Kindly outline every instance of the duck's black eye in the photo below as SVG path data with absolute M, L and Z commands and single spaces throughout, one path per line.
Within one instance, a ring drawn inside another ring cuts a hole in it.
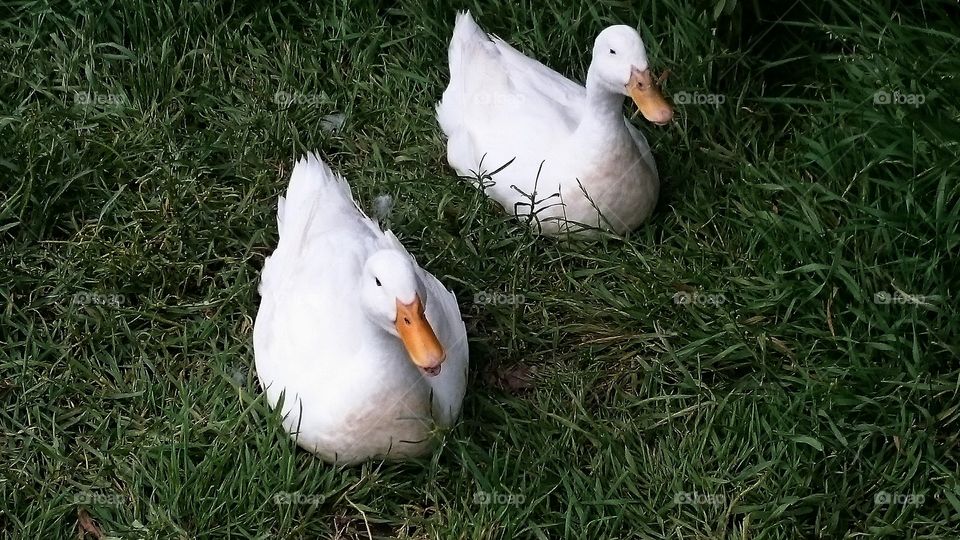
M 376 285 L 379 287 L 383 285 L 382 284 L 378 278 L 375 278 Z
M 404 320 L 405 324 L 410 325 L 411 323 L 410 319 L 405 317 Z
M 610 54 L 615 55 L 617 54 L 615 50 L 614 49 L 610 49 L 609 52 Z

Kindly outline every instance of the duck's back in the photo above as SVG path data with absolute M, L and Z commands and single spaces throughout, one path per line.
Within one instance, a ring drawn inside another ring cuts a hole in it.
M 277 248 L 265 261 L 259 288 L 261 300 L 254 328 L 254 351 L 258 376 L 271 404 L 276 404 L 283 390 L 309 390 L 297 387 L 302 383 L 308 386 L 316 377 L 345 387 L 364 377 L 361 373 L 336 368 L 358 354 L 357 340 L 362 337 L 350 329 L 363 328 L 364 316 L 356 308 L 356 292 L 349 284 L 354 283 L 369 253 L 376 248 L 377 236 L 369 221 L 356 207 L 346 182 L 312 154 L 296 163 L 285 197 L 281 197 L 278 206 L 278 228 L 280 237 Z M 289 408 L 294 396 L 288 395 L 285 410 Z
M 450 82 L 437 109 L 438 120 L 448 139 L 448 162 L 462 176 L 495 171 L 512 160 L 514 161 L 497 176 L 523 188 L 532 183 L 541 162 L 556 151 L 571 134 L 579 122 L 585 91 L 583 87 L 519 52 L 499 38 L 488 36 L 474 21 L 468 12 L 458 14 L 449 49 Z

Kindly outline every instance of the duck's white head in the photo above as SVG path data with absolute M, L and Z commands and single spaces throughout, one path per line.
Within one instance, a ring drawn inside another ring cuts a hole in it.
M 425 315 L 426 304 L 429 300 L 423 285 L 418 277 L 413 260 L 407 255 L 393 249 L 382 249 L 370 255 L 364 265 L 361 280 L 361 296 L 363 309 L 371 321 L 402 342 L 411 360 L 425 375 L 432 376 L 439 374 L 442 363 L 445 359 L 445 351 Z
M 643 42 L 635 29 L 625 25 L 615 25 L 605 29 L 596 37 L 590 70 L 607 91 L 628 96 L 632 98 L 645 118 L 658 125 L 667 124 L 672 118 L 673 110 L 660 91 L 649 69 L 648 60 Z

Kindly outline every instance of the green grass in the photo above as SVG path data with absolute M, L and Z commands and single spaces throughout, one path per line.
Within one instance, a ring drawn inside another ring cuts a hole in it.
M 8 2 L 0 26 L 0 140 L 0 311 L 0 529 L 7 538 L 76 538 L 80 513 L 88 512 L 106 534 L 122 538 L 309 537 L 502 538 L 842 538 L 943 538 L 960 536 L 958 286 L 960 133 L 957 4 L 940 0 L 894 11 L 883 0 L 786 3 L 758 8 L 729 1 L 723 10 L 667 2 L 519 2 L 472 9 L 481 25 L 571 76 L 583 78 L 593 38 L 606 24 L 639 24 L 656 70 L 671 69 L 665 91 L 723 95 L 723 105 L 679 105 L 673 126 L 645 126 L 665 183 L 653 221 L 628 238 L 578 244 L 536 238 L 451 173 L 432 110 L 446 83 L 446 45 L 456 7 L 437 0 L 411 0 L 364 9 L 339 1 L 311 5 L 283 0 L 263 9 L 232 2 Z M 470 335 L 472 374 L 462 419 L 429 460 L 336 469 L 295 448 L 259 395 L 251 343 L 258 273 L 276 242 L 275 207 L 295 156 L 315 148 L 351 181 L 360 202 L 388 193 L 397 201 L 389 223 L 413 254 L 457 293 Z M 535 366 L 532 387 L 513 394 L 496 385 L 489 372 Z M 873 103 L 878 91 L 922 96 L 921 105 Z M 480 292 L 523 295 L 521 304 L 476 304 Z M 923 304 L 876 301 L 899 292 L 923 296 Z M 321 129 L 324 117 L 338 112 L 346 119 L 340 130 Z M 297 94 L 303 103 L 279 106 L 275 93 Z M 703 301 L 677 305 L 677 292 Z

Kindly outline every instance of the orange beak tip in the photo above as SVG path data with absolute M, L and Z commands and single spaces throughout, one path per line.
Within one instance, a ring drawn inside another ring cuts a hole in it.
M 673 111 L 669 109 L 663 109 L 654 119 L 650 119 L 653 123 L 659 126 L 663 126 L 667 125 L 671 122 L 673 115 Z
M 439 374 L 441 364 L 445 359 L 446 353 L 429 322 L 426 318 L 420 298 L 416 296 L 413 302 L 405 304 L 397 300 L 397 313 L 396 326 L 398 334 L 411 360 L 425 375 L 432 376 Z
M 646 108 L 640 111 L 643 117 L 655 125 L 662 126 L 669 124 L 673 117 L 673 111 L 669 106 L 664 103 L 661 107 Z

